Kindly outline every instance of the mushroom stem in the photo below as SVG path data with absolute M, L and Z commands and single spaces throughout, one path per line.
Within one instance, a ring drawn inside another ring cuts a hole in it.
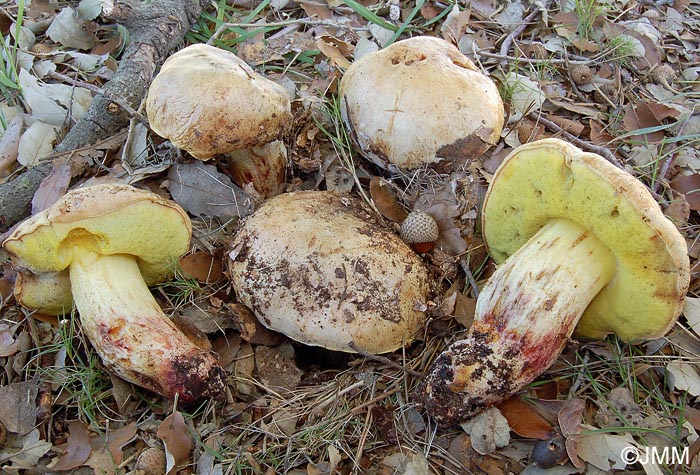
M 616 269 L 616 261 L 612 252 L 590 231 L 575 222 L 564 219 L 552 219 L 523 246 L 499 267 L 482 290 L 477 302 L 475 319 L 466 339 L 455 342 L 438 357 L 422 388 L 427 409 L 441 424 L 451 424 L 471 416 L 482 409 L 500 402 L 521 389 L 554 363 L 563 350 L 581 316 L 592 300 L 612 279 Z
M 102 255 L 86 249 L 82 246 L 74 246 L 73 259 L 69 269 L 71 285 L 75 304 L 79 312 L 83 330 L 106 365 L 122 378 L 170 398 L 179 393 L 179 401 L 189 402 L 205 397 L 220 394 L 223 388 L 223 372 L 213 355 L 196 346 L 175 326 L 158 305 L 143 279 L 136 258 L 126 254 Z

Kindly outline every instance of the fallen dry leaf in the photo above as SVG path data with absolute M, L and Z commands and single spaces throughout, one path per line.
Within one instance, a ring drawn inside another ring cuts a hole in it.
M 225 219 L 247 216 L 253 209 L 253 201 L 251 197 L 231 182 L 230 178 L 218 171 L 215 166 L 204 164 L 197 161 L 192 163 L 176 164 L 171 167 L 168 174 L 171 194 L 174 200 L 186 210 L 194 215 L 213 216 Z
M 470 436 L 473 449 L 477 452 L 482 455 L 493 453 L 498 449 L 507 446 L 510 440 L 510 428 L 507 420 L 496 407 L 492 407 L 480 413 L 475 417 L 460 425 Z
M 41 182 L 32 199 L 32 215 L 51 206 L 67 192 L 72 177 L 72 173 L 70 165 L 66 163 L 60 163 L 55 165 L 50 174 Z
M 370 195 L 378 211 L 386 218 L 397 223 L 401 223 L 407 217 L 408 213 L 400 204 L 391 188 L 390 183 L 379 177 L 373 177 L 370 181 Z
M 35 425 L 37 409 L 36 406 L 36 400 L 38 393 L 38 386 L 35 382 L 29 381 L 24 382 L 14 383 L 4 386 L 0 386 L 0 420 L 7 430 L 18 435 L 22 436 L 32 431 Z
M 578 453 L 578 436 L 580 433 L 581 424 L 583 419 L 583 413 L 586 407 L 585 401 L 581 399 L 572 399 L 565 402 L 558 415 L 558 420 L 561 432 L 565 439 L 565 445 L 566 451 L 573 465 L 580 469 L 583 465 Z
M 115 465 L 121 465 L 123 458 L 123 453 L 122 448 L 128 443 L 133 440 L 136 435 L 138 427 L 134 421 L 125 426 L 111 431 L 106 434 L 106 444 Z
M 90 435 L 86 426 L 79 420 L 68 421 L 68 433 L 69 431 L 67 446 L 63 455 L 50 468 L 55 471 L 61 471 L 72 470 L 84 464 L 89 457 L 92 450 L 90 443 Z
M 212 283 L 217 282 L 223 278 L 223 266 L 221 260 L 213 255 L 203 251 L 199 251 L 187 255 L 180 259 L 179 263 L 182 270 L 186 277 L 193 278 L 199 282 L 204 283 Z
M 5 324 L 0 324 L 0 357 L 5 357 L 13 355 L 19 351 L 18 343 L 14 336 L 14 331 L 9 325 Z
M 671 188 L 677 192 L 685 196 L 685 199 L 690 207 L 690 209 L 696 211 L 700 210 L 700 174 L 696 173 L 692 173 L 694 174 L 677 176 L 670 183 Z
M 166 454 L 166 474 L 174 473 L 175 468 L 185 462 L 189 459 L 189 454 L 192 448 L 192 439 L 183 417 L 179 411 L 176 410 L 163 420 L 157 432 L 157 436 L 163 441 Z
M 694 365 L 680 361 L 672 361 L 666 365 L 667 376 L 670 388 L 681 391 L 685 391 L 694 396 L 700 396 L 700 377 L 697 372 Z
M 522 437 L 543 440 L 547 440 L 554 436 L 555 432 L 553 427 L 539 414 L 535 408 L 518 397 L 513 397 L 503 402 L 497 406 L 501 413 L 507 420 L 511 430 Z

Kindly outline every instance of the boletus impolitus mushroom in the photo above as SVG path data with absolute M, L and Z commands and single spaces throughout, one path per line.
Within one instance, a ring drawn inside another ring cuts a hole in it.
M 382 50 L 368 54 L 355 61 L 343 75 L 340 85 L 341 114 L 363 154 L 379 166 L 393 171 L 414 169 L 430 166 L 440 171 L 450 171 L 459 167 L 469 160 L 482 154 L 499 139 L 504 119 L 504 107 L 496 85 L 453 45 L 436 37 L 419 36 L 398 42 Z
M 212 354 L 196 346 L 173 324 L 156 302 L 148 287 L 170 278 L 172 267 L 180 256 L 188 250 L 191 233 L 191 223 L 185 211 L 176 204 L 153 193 L 126 185 L 102 184 L 71 191 L 52 206 L 21 223 L 3 243 L 20 275 L 26 276 L 22 281 L 29 284 L 19 287 L 22 303 L 35 302 L 43 306 L 42 311 L 56 310 L 69 312 L 70 293 L 78 311 L 83 330 L 107 367 L 126 380 L 170 398 L 178 394 L 181 402 L 191 402 L 204 397 L 217 397 L 224 389 L 223 371 Z M 46 292 L 32 297 L 31 292 Z
M 257 73 L 246 63 L 231 52 L 203 44 L 196 44 L 187 47 L 170 56 L 150 85 L 146 102 L 146 111 L 152 131 L 168 139 L 177 147 L 185 150 L 197 159 L 208 160 L 215 156 L 234 153 L 230 167 L 234 178 L 241 187 L 250 182 L 262 196 L 275 195 L 285 178 L 286 166 L 286 150 L 279 140 L 292 124 L 291 104 L 288 92 L 281 86 Z
M 422 385 L 421 392 L 427 410 L 442 424 L 449 425 L 471 416 L 487 406 L 496 404 L 524 387 L 552 365 L 563 350 L 572 333 L 581 338 L 601 338 L 612 332 L 625 341 L 638 341 L 661 337 L 674 324 L 682 308 L 689 281 L 689 263 L 685 241 L 677 229 L 665 216 L 645 186 L 631 175 L 617 168 L 598 155 L 584 152 L 559 139 L 547 139 L 517 147 L 497 169 L 486 196 L 482 216 L 483 233 L 491 256 L 500 265 L 483 288 L 477 300 L 475 320 L 466 338 L 453 344 L 438 357 Z
M 229 274 L 238 299 L 252 310 L 263 325 L 302 343 L 338 351 L 352 352 L 357 349 L 372 353 L 389 352 L 411 342 L 423 329 L 425 314 L 419 308 L 427 302 L 428 272 L 420 258 L 391 230 L 379 225 L 357 199 L 341 196 L 332 192 L 308 191 L 281 194 L 264 202 L 257 211 L 246 219 L 231 244 Z

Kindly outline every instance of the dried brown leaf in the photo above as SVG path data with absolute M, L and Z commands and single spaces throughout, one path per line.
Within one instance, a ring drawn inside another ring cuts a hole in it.
M 392 445 L 397 445 L 399 440 L 397 434 L 393 415 L 394 407 L 390 406 L 377 405 L 372 407 L 371 412 L 373 425 L 386 442 Z
M 86 426 L 79 420 L 68 421 L 68 430 L 69 432 L 67 446 L 64 453 L 53 466 L 49 467 L 54 471 L 61 471 L 72 470 L 84 464 L 89 457 L 92 450 L 90 442 L 90 435 Z
M 162 422 L 157 432 L 157 436 L 163 441 L 166 454 L 166 474 L 174 473 L 175 468 L 188 460 L 190 452 L 192 448 L 192 439 L 181 412 L 175 410 Z
M 373 177 L 370 181 L 370 195 L 378 211 L 386 218 L 397 223 L 402 223 L 408 214 L 406 210 L 401 206 L 392 190 L 389 182 L 379 177 Z
M 119 465 L 122 463 L 123 457 L 122 447 L 134 439 L 138 428 L 135 422 L 132 422 L 127 425 L 118 429 L 110 431 L 106 435 L 106 444 L 109 451 L 114 462 L 114 464 Z
M 234 326 L 238 329 L 242 338 L 250 343 L 258 345 L 273 346 L 281 344 L 285 339 L 284 335 L 273 331 L 263 326 L 248 307 L 244 305 L 236 303 L 227 304 L 228 309 L 231 311 L 234 322 Z
M 351 63 L 347 58 L 352 57 L 353 48 L 352 45 L 335 37 L 328 35 L 321 35 L 316 41 L 316 45 L 319 50 L 334 63 L 342 69 L 347 69 Z
M 537 411 L 534 407 L 516 396 L 503 402 L 497 406 L 501 413 L 507 420 L 511 430 L 520 436 L 533 439 L 546 440 L 550 439 L 555 433 L 554 429 Z
M 65 163 L 60 164 L 56 164 L 51 172 L 40 184 L 32 199 L 32 215 L 49 207 L 59 199 L 67 192 L 72 176 L 70 164 Z
M 0 357 L 5 357 L 10 356 L 18 352 L 19 348 L 18 343 L 14 336 L 14 330 L 8 325 L 4 324 L 0 324 Z
M 176 202 L 189 212 L 195 215 L 212 216 L 227 219 L 246 216 L 253 211 L 253 201 L 251 197 L 231 182 L 230 178 L 218 171 L 215 166 L 198 162 L 176 164 L 171 167 L 168 174 L 171 195 Z
M 6 427 L 8 431 L 18 434 L 22 436 L 28 433 L 34 428 L 37 410 L 36 405 L 36 400 L 38 392 L 38 385 L 34 382 L 28 381 L 26 382 L 13 383 L 5 386 L 0 386 L 0 422 Z
M 562 434 L 566 437 L 566 441 L 565 445 L 567 453 L 573 465 L 579 468 L 584 465 L 580 458 L 578 452 L 577 437 L 581 430 L 581 425 L 583 418 L 583 412 L 585 409 L 585 401 L 581 399 L 572 399 L 567 401 L 559 412 L 558 418 L 559 424 Z
M 700 174 L 696 173 L 679 176 L 673 179 L 670 183 L 671 188 L 677 192 L 685 196 L 685 199 L 690 207 L 691 210 L 700 210 Z
M 19 113 L 8 123 L 0 141 L 0 173 L 3 173 L 11 168 L 17 160 L 19 148 L 19 143 L 23 128 L 24 122 L 24 114 Z
M 179 262 L 181 268 L 186 277 L 193 278 L 202 283 L 213 283 L 223 279 L 223 266 L 221 260 L 215 256 L 206 252 L 198 251 L 181 258 Z

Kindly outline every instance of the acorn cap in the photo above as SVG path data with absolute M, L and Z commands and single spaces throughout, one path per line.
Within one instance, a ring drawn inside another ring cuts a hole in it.
M 408 244 L 421 243 L 431 243 L 437 241 L 439 234 L 439 228 L 434 218 L 423 211 L 413 210 L 406 218 L 403 222 L 400 229 L 400 236 L 402 240 Z

